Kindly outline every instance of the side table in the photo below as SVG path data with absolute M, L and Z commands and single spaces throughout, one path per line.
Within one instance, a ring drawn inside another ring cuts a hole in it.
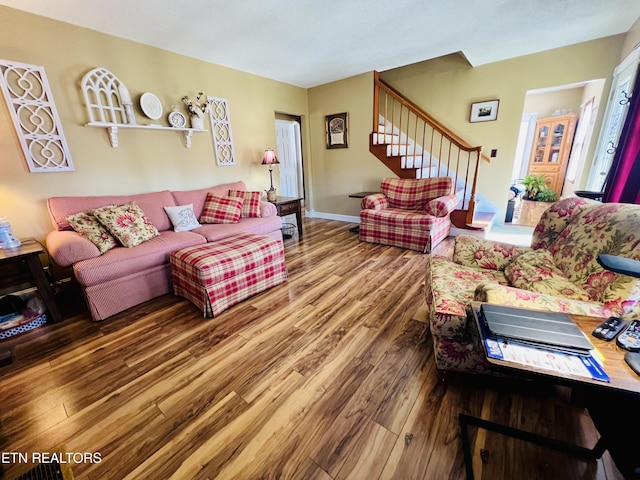
M 61 314 L 55 302 L 53 294 L 39 258 L 40 254 L 45 253 L 43 246 L 35 240 L 25 240 L 20 247 L 9 249 L 0 249 L 0 267 L 4 267 L 11 268 L 20 274 L 17 278 L 12 277 L 3 279 L 0 283 L 3 289 L 18 284 L 24 281 L 29 281 L 34 284 L 44 303 L 47 309 L 48 315 L 52 322 L 57 322 L 61 321 Z
M 296 214 L 297 227 L 300 239 L 303 235 L 302 222 L 302 206 L 301 204 L 302 198 L 292 197 L 283 197 L 277 196 L 275 201 L 271 202 L 276 206 L 278 215 L 282 217 L 293 214 Z
M 363 191 L 361 192 L 353 193 L 348 195 L 349 198 L 359 198 L 361 199 L 366 197 L 367 196 L 375 194 L 380 192 L 374 191 Z M 353 233 L 359 233 L 359 225 L 350 229 L 349 231 Z

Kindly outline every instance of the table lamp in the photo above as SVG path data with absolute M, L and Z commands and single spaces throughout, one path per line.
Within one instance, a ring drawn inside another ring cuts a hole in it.
M 270 181 L 270 190 L 266 191 L 267 195 L 267 200 L 273 203 L 276 199 L 276 191 L 273 185 L 272 172 L 272 165 L 280 163 L 277 158 L 274 151 L 271 149 L 265 149 L 262 161 L 262 165 L 269 165 Z
M 21 242 L 13 235 L 11 227 L 8 221 L 4 217 L 0 217 L 0 248 L 6 249 L 15 248 L 21 246 Z

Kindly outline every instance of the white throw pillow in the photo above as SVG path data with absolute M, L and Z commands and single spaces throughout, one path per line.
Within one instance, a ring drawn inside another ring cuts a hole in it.
M 174 227 L 174 232 L 189 231 L 201 226 L 196 217 L 193 210 L 193 204 L 189 204 L 187 205 L 163 207 L 169 217 Z

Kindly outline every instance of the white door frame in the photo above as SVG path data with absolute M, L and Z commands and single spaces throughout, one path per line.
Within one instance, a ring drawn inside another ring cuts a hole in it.
M 278 158 L 281 159 L 280 174 L 280 179 L 281 191 L 283 196 L 291 196 L 304 197 L 302 158 L 301 135 L 300 122 L 293 120 L 276 119 L 275 123 L 278 140 L 276 145 Z M 290 143 L 286 146 L 281 145 L 279 130 L 287 130 L 287 136 Z M 296 176 L 292 184 L 290 179 L 292 173 Z M 293 161 L 293 165 L 284 164 L 290 162 Z M 286 151 L 281 150 L 286 147 Z
M 602 191 L 606 177 L 610 168 L 629 107 L 630 91 L 633 87 L 640 62 L 640 47 L 637 47 L 614 70 L 612 84 L 596 148 L 593 162 L 585 189 L 592 191 Z

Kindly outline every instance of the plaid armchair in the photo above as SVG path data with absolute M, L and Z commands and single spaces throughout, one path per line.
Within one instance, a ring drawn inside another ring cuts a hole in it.
M 427 253 L 450 234 L 450 214 L 458 204 L 458 198 L 453 193 L 453 180 L 450 176 L 424 179 L 409 179 L 387 178 L 381 182 L 381 192 L 364 198 L 361 204 L 359 239 L 362 241 L 399 247 Z

